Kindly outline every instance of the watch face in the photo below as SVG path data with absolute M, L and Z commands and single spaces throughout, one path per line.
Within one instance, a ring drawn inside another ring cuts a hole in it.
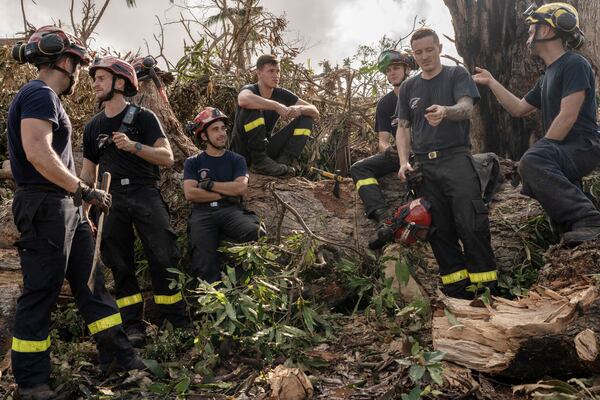
M 136 150 L 140 151 L 141 149 L 142 151 L 142 144 L 139 142 L 138 141 L 135 145 Z

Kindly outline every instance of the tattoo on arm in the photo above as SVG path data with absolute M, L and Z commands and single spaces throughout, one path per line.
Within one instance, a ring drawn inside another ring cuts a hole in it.
M 462 96 L 464 97 L 459 98 L 457 104 L 450 106 L 446 107 L 445 118 L 452 121 L 461 121 L 470 119 L 472 114 L 473 106 L 473 98 L 466 96 Z
M 409 120 L 399 119 L 398 122 L 398 127 L 401 128 L 410 128 L 411 126 L 411 122 Z

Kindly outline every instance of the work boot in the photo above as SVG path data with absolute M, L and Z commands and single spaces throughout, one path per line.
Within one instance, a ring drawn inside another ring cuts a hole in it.
M 46 384 L 41 384 L 34 387 L 28 388 L 24 388 L 18 387 L 16 394 L 16 399 L 27 400 L 45 400 L 53 398 L 55 396 L 55 392 Z
M 574 228 L 572 231 L 564 233 L 563 238 L 564 244 L 568 246 L 575 246 L 581 244 L 582 242 L 595 240 L 600 238 L 600 226 L 592 226 L 588 227 L 584 227 Z
M 299 161 L 298 158 L 288 153 L 284 152 L 278 156 L 275 161 L 280 164 L 282 164 L 286 165 L 295 169 L 295 171 L 299 171 L 302 169 Z
M 267 156 L 262 154 L 257 157 L 256 158 L 253 154 L 252 159 L 251 170 L 256 173 L 264 175 L 273 176 L 282 176 L 295 173 L 294 169 L 284 164 L 278 163 Z

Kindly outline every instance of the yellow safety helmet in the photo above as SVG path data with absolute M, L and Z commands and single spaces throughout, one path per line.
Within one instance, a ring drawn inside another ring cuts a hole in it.
M 584 38 L 583 32 L 580 29 L 578 12 L 575 7 L 569 4 L 561 2 L 554 2 L 539 6 L 535 3 L 531 4 L 524 13 L 526 23 L 531 25 L 543 23 L 553 28 L 566 39 L 567 44 L 571 47 L 577 49 L 583 44 Z
M 527 23 L 530 24 L 545 23 L 553 28 L 563 32 L 572 32 L 579 28 L 579 19 L 577 10 L 572 5 L 561 2 L 554 2 L 537 7 L 535 3 L 530 6 L 525 13 Z

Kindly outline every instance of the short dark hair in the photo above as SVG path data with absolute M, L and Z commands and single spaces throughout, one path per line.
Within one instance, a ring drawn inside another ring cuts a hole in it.
M 423 38 L 428 36 L 432 36 L 434 39 L 435 44 L 440 44 L 440 42 L 439 38 L 437 34 L 433 29 L 425 27 L 421 27 L 423 28 L 418 28 L 412 35 L 410 40 L 411 46 L 414 41 L 415 41 Z
M 262 55 L 257 59 L 256 66 L 257 70 L 262 68 L 264 65 L 271 64 L 275 65 L 275 66 L 279 64 L 279 61 L 275 55 L 271 54 L 264 54 L 266 55 Z

